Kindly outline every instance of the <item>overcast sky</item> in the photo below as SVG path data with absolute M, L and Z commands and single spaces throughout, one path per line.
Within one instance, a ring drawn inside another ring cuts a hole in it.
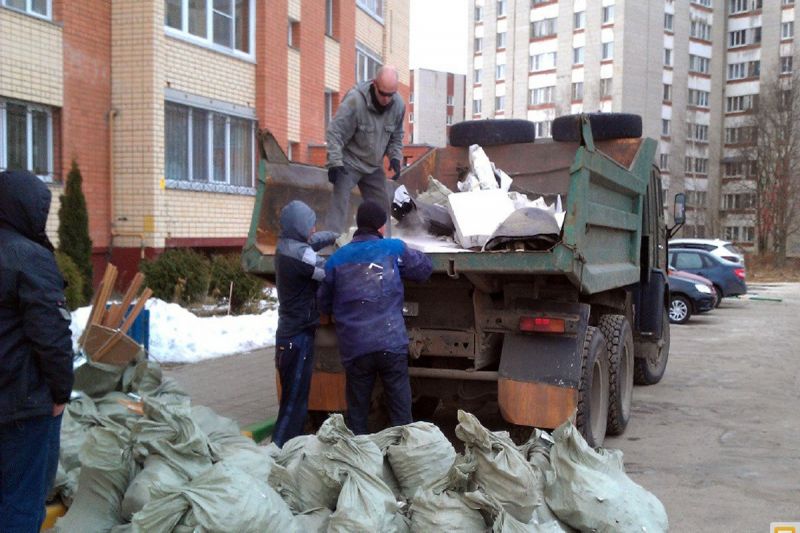
M 468 45 L 467 40 L 467 0 L 410 0 L 410 69 L 422 68 L 466 74 Z

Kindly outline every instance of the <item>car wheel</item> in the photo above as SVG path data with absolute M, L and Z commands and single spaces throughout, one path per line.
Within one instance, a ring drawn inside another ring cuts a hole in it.
M 652 385 L 660 382 L 665 372 L 668 360 L 670 344 L 670 324 L 668 315 L 666 311 L 662 313 L 662 338 L 656 342 L 641 343 L 641 357 L 636 357 L 634 364 L 634 383 L 640 385 Z
M 669 319 L 671 323 L 680 324 L 685 324 L 691 316 L 691 305 L 687 298 L 681 295 L 671 295 L 669 314 Z
M 717 309 L 720 305 L 723 297 L 723 293 L 721 288 L 719 286 L 715 285 L 714 284 L 714 289 L 716 293 L 715 309 L 716 307 Z
M 642 136 L 642 120 L 640 115 L 624 113 L 588 113 L 588 118 L 590 123 L 593 140 L 598 141 L 627 138 L 638 138 Z M 552 124 L 552 136 L 555 141 L 570 142 L 579 142 L 582 135 L 581 131 L 582 125 L 581 114 L 573 114 L 555 118 Z
M 630 418 L 633 385 L 634 363 L 634 346 L 631 328 L 627 318 L 623 315 L 609 315 L 601 316 L 598 326 L 606 339 L 609 361 L 609 407 L 606 434 L 611 435 L 619 435 L 623 433 Z
M 531 121 L 519 119 L 489 119 L 487 120 L 470 120 L 457 123 L 451 126 L 449 136 L 450 145 L 454 146 L 465 147 L 475 144 L 482 146 L 534 142 L 535 138 L 535 124 Z
M 597 328 L 589 326 L 587 330 L 582 351 L 581 366 L 581 374 L 578 395 L 578 401 L 576 419 L 576 425 L 590 447 L 597 447 L 602 446 L 606 431 L 608 414 L 609 386 L 608 360 L 605 340 L 601 332 Z

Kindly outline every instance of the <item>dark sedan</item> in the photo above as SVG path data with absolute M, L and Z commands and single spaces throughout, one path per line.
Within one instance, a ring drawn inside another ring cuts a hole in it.
M 722 259 L 708 252 L 694 249 L 669 248 L 669 265 L 675 269 L 685 271 L 705 277 L 711 281 L 717 294 L 717 306 L 723 297 L 743 295 L 747 293 L 747 288 L 745 280 L 746 276 L 745 269 L 742 265 Z
M 707 312 L 714 308 L 716 297 L 713 289 L 703 282 L 689 278 L 676 271 L 671 271 L 668 277 L 670 293 L 669 319 L 671 323 L 682 324 L 687 322 L 693 314 Z

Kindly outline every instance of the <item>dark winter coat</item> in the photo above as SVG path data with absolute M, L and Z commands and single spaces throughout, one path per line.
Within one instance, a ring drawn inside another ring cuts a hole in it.
M 326 246 L 333 244 L 338 234 L 328 231 L 318 232 L 310 235 L 316 219 L 314 211 L 303 202 L 295 200 L 286 205 L 282 210 L 280 216 L 280 231 L 275 260 L 276 282 L 279 304 L 279 318 L 276 336 L 282 338 L 290 337 L 318 324 L 319 318 L 316 302 L 316 293 L 320 282 L 324 276 L 324 260 L 315 253 Z
M 24 171 L 0 172 L 0 423 L 51 414 L 54 403 L 67 403 L 73 384 L 73 363 L 69 314 L 63 293 L 64 282 L 56 264 L 54 254 L 46 246 L 45 227 L 51 199 L 50 191 L 36 176 Z
M 404 297 L 403 279 L 420 282 L 427 280 L 432 273 L 432 263 L 429 257 L 422 252 L 408 248 L 401 239 L 385 239 L 373 234 L 357 234 L 353 241 L 335 252 L 328 260 L 325 266 L 325 278 L 320 289 L 320 306 L 323 313 L 334 315 L 340 352 L 343 364 L 369 353 L 381 351 L 404 353 L 408 350 L 408 337 L 402 312 Z

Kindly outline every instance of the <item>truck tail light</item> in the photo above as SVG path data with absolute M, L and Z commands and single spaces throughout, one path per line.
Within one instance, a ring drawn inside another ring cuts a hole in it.
M 560 333 L 564 333 L 566 329 L 565 326 L 565 320 L 563 319 L 544 317 L 520 317 L 519 324 L 519 330 L 526 332 Z
M 734 274 L 740 279 L 744 281 L 746 277 L 745 269 L 741 268 L 738 268 L 734 270 Z

